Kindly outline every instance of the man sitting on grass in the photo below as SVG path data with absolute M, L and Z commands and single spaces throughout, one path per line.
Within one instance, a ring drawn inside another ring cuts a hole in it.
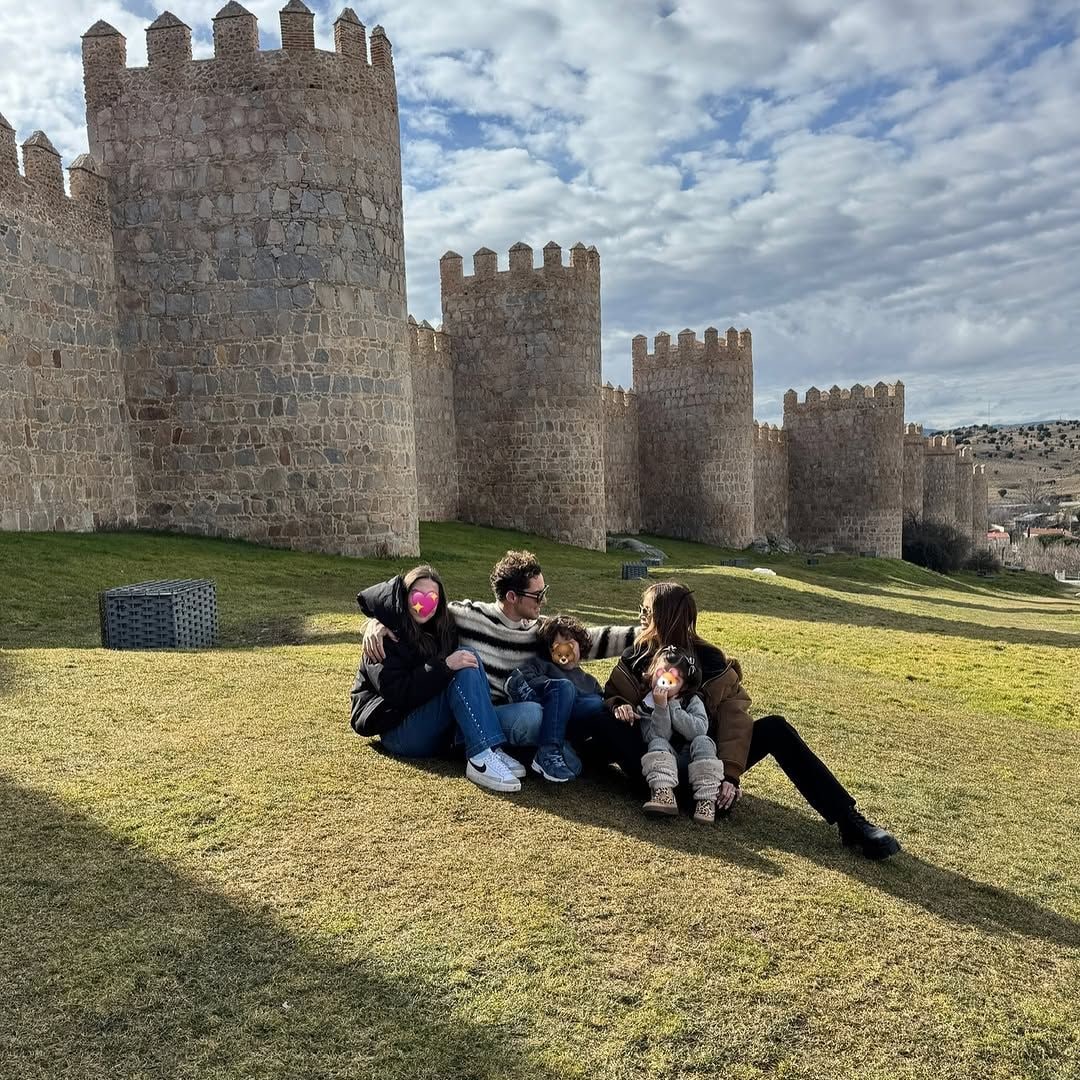
M 555 729 L 561 719 L 553 715 L 566 699 L 559 693 L 558 680 L 552 680 L 537 701 L 509 702 L 505 687 L 509 675 L 540 655 L 547 657 L 547 647 L 539 638 L 540 613 L 549 589 L 536 556 L 528 551 L 508 551 L 491 571 L 490 580 L 496 602 L 463 600 L 449 603 L 449 611 L 457 627 L 459 646 L 476 651 L 487 674 L 492 700 L 510 745 L 537 747 L 543 725 Z M 567 722 L 570 740 L 595 763 L 616 762 L 637 771 L 641 752 L 640 742 L 633 730 L 618 722 L 595 698 L 574 695 Z M 591 645 L 584 659 L 618 658 L 633 642 L 637 626 L 589 628 Z M 381 661 L 383 654 L 382 638 L 401 629 L 370 620 L 364 631 L 364 654 L 369 660 Z M 566 780 L 580 771 L 580 761 L 563 761 Z M 544 764 L 550 778 L 558 764 L 550 761 Z

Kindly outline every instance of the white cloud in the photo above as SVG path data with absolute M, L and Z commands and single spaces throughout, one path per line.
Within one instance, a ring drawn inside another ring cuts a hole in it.
M 605 378 L 629 382 L 629 339 L 636 333 L 734 323 L 754 330 L 759 416 L 778 420 L 784 388 L 904 379 L 910 416 L 932 425 L 984 417 L 988 404 L 998 418 L 1080 412 L 1073 343 L 1080 334 L 1080 196 L 1075 185 L 1080 153 L 1074 118 L 1080 103 L 1080 11 L 1067 0 L 730 0 L 719 15 L 715 1 L 502 0 L 496 5 L 399 0 L 357 12 L 369 26 L 382 21 L 394 44 L 402 107 L 410 307 L 416 315 L 438 321 L 438 255 L 451 246 L 467 256 L 480 245 L 504 253 L 514 241 L 596 244 L 602 252 Z M 46 130 L 67 158 L 84 149 L 77 35 L 99 17 L 128 34 L 130 63 L 141 62 L 147 9 L 114 1 L 52 4 L 49 21 L 10 0 L 0 0 L 7 32 L 0 44 L 0 108 L 25 138 L 35 126 Z M 211 18 L 220 3 L 196 2 L 173 9 L 195 29 L 197 54 L 209 53 Z M 265 46 L 276 46 L 278 1 L 248 5 L 259 15 Z M 317 5 L 319 44 L 329 46 L 335 9 Z

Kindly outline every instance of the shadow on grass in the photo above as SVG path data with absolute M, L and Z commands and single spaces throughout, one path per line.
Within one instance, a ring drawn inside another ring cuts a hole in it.
M 684 853 L 709 856 L 764 874 L 779 876 L 783 871 L 767 853 L 778 850 L 804 857 L 830 870 L 840 872 L 947 921 L 968 925 L 992 933 L 1017 933 L 1069 948 L 1080 948 L 1080 923 L 997 886 L 982 883 L 904 852 L 884 862 L 873 862 L 839 844 L 837 830 L 816 816 L 809 808 L 803 812 L 755 795 L 745 795 L 733 814 L 711 826 L 696 825 L 686 817 L 655 820 L 641 812 L 643 793 L 620 772 L 611 768 L 589 772 L 583 780 L 566 786 L 526 782 L 521 793 L 512 797 L 523 805 L 586 825 L 611 829 L 650 844 Z M 460 762 L 432 758 L 414 762 L 420 768 L 446 776 L 461 775 Z
M 1002 643 L 1072 649 L 1080 646 L 1080 632 L 1058 632 L 1053 630 L 981 625 L 973 622 L 899 613 L 892 610 L 788 588 L 777 579 L 747 584 L 744 589 L 733 590 L 723 597 L 719 608 L 702 606 L 703 613 L 734 613 L 800 621 L 829 622 L 839 625 L 866 627 L 921 634 L 933 634 Z M 697 576 L 696 571 L 683 571 L 677 578 L 692 586 Z
M 301 941 L 274 923 L 272 913 L 246 909 L 172 869 L 93 822 L 40 793 L 0 778 L 0 834 L 4 837 L 0 871 L 0 980 L 0 1059 L 19 1064 L 20 1080 L 105 1076 L 122 1080 L 152 1076 L 275 1080 L 373 1075 L 385 1078 L 485 1078 L 546 1075 L 542 1067 L 523 1058 L 518 1045 L 511 1056 L 497 1029 L 453 1018 L 451 1003 L 436 985 L 383 971 L 370 958 L 344 961 L 329 947 Z
M 925 583 L 911 581 L 898 577 L 893 579 L 896 587 L 880 587 L 871 583 L 845 578 L 836 574 L 816 574 L 812 571 L 802 572 L 795 568 L 779 565 L 772 567 L 780 577 L 845 593 L 914 601 L 933 606 L 953 607 L 981 611 L 1004 611 L 1010 614 L 1026 614 L 1047 615 L 1047 607 L 1013 607 L 1005 609 L 998 605 L 944 597 L 937 595 L 920 595 L 917 590 Z M 1001 601 L 1038 598 L 1058 602 L 1068 597 L 1039 593 L 1016 594 L 1006 589 L 995 590 L 991 588 L 981 589 L 944 579 L 939 587 Z M 1054 614 L 1071 615 L 1080 614 L 1080 607 L 1058 609 Z

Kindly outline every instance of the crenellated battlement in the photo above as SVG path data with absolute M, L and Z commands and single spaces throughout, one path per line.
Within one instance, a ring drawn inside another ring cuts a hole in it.
M 905 443 L 917 443 L 922 444 L 924 440 L 923 431 L 923 425 L 918 423 L 906 423 L 904 430 Z
M 71 195 L 66 192 L 60 155 L 46 135 L 39 130 L 34 132 L 22 145 L 23 169 L 20 173 L 15 131 L 0 113 L 0 206 L 17 218 L 23 215 L 55 225 L 69 236 L 105 241 L 111 238 L 107 182 L 97 162 L 87 153 L 78 157 L 69 168 Z
M 754 441 L 756 445 L 775 444 L 785 444 L 787 440 L 786 432 L 781 427 L 767 423 L 760 423 L 754 420 Z
M 552 240 L 542 249 L 542 262 L 535 265 L 534 249 L 523 242 L 517 242 L 509 249 L 507 270 L 499 270 L 497 253 L 486 247 L 479 248 L 472 256 L 472 275 L 465 275 L 463 257 L 454 251 L 447 251 L 440 260 L 440 274 L 443 294 L 464 289 L 477 282 L 499 280 L 509 282 L 520 279 L 527 275 L 548 276 L 559 274 L 573 274 L 599 282 L 600 258 L 595 246 L 586 247 L 582 242 L 576 243 L 570 250 L 568 263 L 563 262 L 563 248 Z
M 418 324 L 411 314 L 408 318 L 408 335 L 411 359 L 413 363 L 449 368 L 452 363 L 449 337 L 442 329 L 433 327 L 426 319 Z
M 703 361 L 733 361 L 752 362 L 752 338 L 749 329 L 739 331 L 730 326 L 722 339 L 716 327 L 709 327 L 704 332 L 703 340 L 698 338 L 695 331 L 688 328 L 679 332 L 674 349 L 670 334 L 665 331 L 658 332 L 653 338 L 653 352 L 648 351 L 648 340 L 645 335 L 637 335 L 632 340 L 632 359 L 635 364 L 662 366 L 673 363 L 682 366 Z
M 954 456 L 956 453 L 956 444 L 954 436 L 950 435 L 936 435 L 926 439 L 926 453 L 934 455 L 945 455 Z
M 151 92 L 155 83 L 167 88 L 186 87 L 203 93 L 246 84 L 255 89 L 358 91 L 366 88 L 392 90 L 396 109 L 392 47 L 381 25 L 373 28 L 369 44 L 364 26 L 352 8 L 345 8 L 334 23 L 333 49 L 317 49 L 313 13 L 302 0 L 290 0 L 280 12 L 281 49 L 261 50 L 257 17 L 235 0 L 231 0 L 212 18 L 213 58 L 195 60 L 192 56 L 192 29 L 169 10 L 162 13 L 146 28 L 147 67 L 127 67 L 126 39 L 114 26 L 99 20 L 82 37 L 82 53 L 88 113 L 116 102 Z
M 603 404 L 614 409 L 632 407 L 636 405 L 637 395 L 632 389 L 625 389 L 620 385 L 616 387 L 608 382 L 601 387 L 601 395 Z
M 795 390 L 789 389 L 784 396 L 784 415 L 818 409 L 829 409 L 879 407 L 904 409 L 904 384 L 898 381 L 892 384 L 879 382 L 873 386 L 855 384 L 849 389 L 836 386 L 824 391 L 812 386 L 805 393 L 804 399 L 801 403 Z

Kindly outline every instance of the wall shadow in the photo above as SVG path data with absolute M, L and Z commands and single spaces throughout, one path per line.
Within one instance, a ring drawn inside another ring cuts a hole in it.
M 0 1059 L 19 1063 L 19 1080 L 99 1076 L 112 1078 L 257 1076 L 271 1080 L 377 1075 L 485 1080 L 550 1075 L 504 1033 L 453 1018 L 449 1001 L 439 986 L 386 973 L 370 958 L 340 963 L 327 948 L 301 941 L 274 923 L 271 913 L 246 910 L 52 799 L 0 776 L 0 897 L 4 914 L 0 927 Z M 367 895 L 354 898 L 358 907 L 379 901 Z
M 897 577 L 890 579 L 896 582 L 896 589 L 875 585 L 869 582 L 858 582 L 851 579 L 827 574 L 816 575 L 811 571 L 804 573 L 791 567 L 773 566 L 778 576 L 807 584 L 820 586 L 844 593 L 878 596 L 890 599 L 912 599 L 922 603 L 982 611 L 1003 611 L 999 606 L 952 598 L 910 596 L 911 590 L 920 588 L 920 583 Z M 972 595 L 994 597 L 1003 600 L 1031 599 L 1033 594 L 1024 593 L 1019 596 L 1007 590 L 980 589 L 959 583 L 949 583 L 944 586 L 952 591 L 965 592 Z M 1046 607 L 1009 608 L 1009 613 L 1047 615 Z M 1080 615 L 1080 606 L 1060 610 L 1061 615 Z M 1059 602 L 1069 598 L 1047 595 L 1043 599 Z M 907 595 L 900 595 L 895 589 L 908 590 Z
M 978 623 L 902 613 L 832 597 L 808 594 L 779 583 L 779 577 L 764 585 L 748 585 L 744 592 L 730 594 L 724 598 L 722 613 L 756 614 L 761 616 L 799 621 L 831 622 L 840 625 L 872 627 L 922 634 L 928 633 L 978 640 L 1066 649 L 1074 649 L 1080 646 L 1080 627 L 1075 633 L 982 625 Z M 697 575 L 696 571 L 684 571 L 678 579 L 692 586 Z M 705 613 L 711 613 L 712 609 L 704 608 Z
M 775 876 L 783 873 L 781 867 L 764 852 L 778 850 L 804 857 L 827 869 L 837 871 L 947 921 L 968 925 L 993 934 L 1019 934 L 1069 948 L 1080 948 L 1080 923 L 1022 896 L 935 865 L 905 851 L 884 862 L 872 862 L 840 845 L 836 831 L 807 808 L 804 812 L 755 795 L 745 795 L 733 814 L 711 826 L 698 825 L 685 817 L 657 820 L 646 817 L 641 810 L 641 793 L 614 767 L 590 772 L 573 784 L 555 785 L 526 781 L 521 793 L 509 797 L 525 806 L 588 826 L 613 829 L 649 844 L 682 853 L 710 856 L 758 872 Z M 455 761 L 436 759 L 414 762 L 418 767 L 447 776 L 461 775 L 462 765 Z

